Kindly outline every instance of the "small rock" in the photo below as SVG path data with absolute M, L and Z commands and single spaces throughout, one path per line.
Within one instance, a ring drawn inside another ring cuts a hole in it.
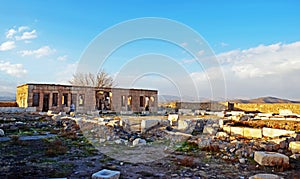
M 246 162 L 247 161 L 243 158 L 240 158 L 239 161 L 241 164 L 245 164 Z
M 135 138 L 137 139 L 133 140 L 133 145 L 132 143 L 133 146 L 142 145 L 146 145 L 146 140 L 139 138 Z
M 294 154 L 289 157 L 295 159 L 300 159 L 300 154 Z
M 171 174 L 171 177 L 178 177 L 180 175 L 176 174 Z
M 3 137 L 5 135 L 4 130 L 0 129 L 0 137 Z
M 277 175 L 271 174 L 257 174 L 248 178 L 251 179 L 281 179 L 283 178 Z
M 166 129 L 168 131 L 172 131 L 174 129 L 170 126 L 167 126 Z
M 120 176 L 120 172 L 118 171 L 116 171 L 104 169 L 102 170 L 97 172 L 92 175 L 92 179 L 106 179 L 104 178 L 111 179 L 118 179 Z
M 226 138 L 230 136 L 225 132 L 217 132 L 216 137 L 221 138 Z

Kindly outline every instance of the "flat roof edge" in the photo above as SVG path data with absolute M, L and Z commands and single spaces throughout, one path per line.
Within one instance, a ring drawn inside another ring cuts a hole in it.
M 70 87 L 88 88 L 93 88 L 97 90 L 97 89 L 101 90 L 99 89 L 110 89 L 114 90 L 112 89 L 129 90 L 134 90 L 149 91 L 158 92 L 158 90 L 152 89 L 142 89 L 130 88 L 126 88 L 110 87 L 101 87 L 85 86 L 71 85 L 71 84 L 69 85 L 49 83 L 50 84 L 46 83 L 27 83 L 17 86 L 17 88 L 22 87 L 28 85 L 28 86 L 31 85 L 42 85 L 53 86 Z

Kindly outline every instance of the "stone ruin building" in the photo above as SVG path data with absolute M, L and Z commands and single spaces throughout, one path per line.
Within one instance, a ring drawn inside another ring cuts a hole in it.
M 157 90 L 135 89 L 113 88 L 103 88 L 79 86 L 52 84 L 41 84 L 27 83 L 29 84 L 24 84 L 17 87 L 16 100 L 19 107 L 36 107 L 36 111 L 41 112 L 46 112 L 49 110 L 57 112 L 65 112 L 69 111 L 71 103 L 75 105 L 76 112 L 85 113 L 89 111 L 102 110 L 110 111 L 118 113 L 122 112 L 127 113 L 148 111 L 153 113 L 157 112 L 158 103 Z

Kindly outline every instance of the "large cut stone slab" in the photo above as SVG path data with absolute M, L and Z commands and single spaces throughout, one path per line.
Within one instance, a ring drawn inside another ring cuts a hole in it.
M 195 128 L 196 124 L 197 124 L 197 120 L 195 119 L 179 119 L 178 122 L 178 129 L 185 132 L 186 133 L 192 133 Z
M 120 176 L 120 172 L 118 171 L 116 171 L 104 169 L 102 170 L 97 172 L 92 175 L 92 179 L 118 179 Z
M 285 130 L 281 129 L 265 128 L 264 126 L 263 131 L 263 136 L 268 137 L 274 138 L 276 137 L 285 136 L 289 136 L 295 134 L 295 131 Z
M 281 166 L 288 165 L 289 163 L 289 157 L 288 157 L 285 155 L 279 153 L 273 152 L 268 152 L 258 151 L 254 153 L 254 160 L 259 164 L 265 166 Z
M 244 134 L 243 132 L 244 137 L 249 138 L 262 138 L 262 129 L 251 128 L 245 127 L 244 130 Z
M 160 124 L 161 120 L 159 119 L 145 119 L 147 120 L 142 120 L 141 125 L 141 132 L 145 132 L 146 131 L 152 127 L 153 127 Z
M 257 174 L 248 178 L 251 179 L 283 179 L 283 178 L 277 175 L 271 174 Z
M 291 150 L 293 154 L 298 153 L 300 153 L 300 142 L 298 141 L 293 141 L 289 143 L 289 150 Z
M 229 135 L 231 132 L 231 126 L 224 125 L 223 127 L 223 131 L 227 132 Z
M 243 136 L 244 132 L 244 128 L 242 127 L 231 127 L 231 133 L 229 134 L 234 135 L 239 135 Z

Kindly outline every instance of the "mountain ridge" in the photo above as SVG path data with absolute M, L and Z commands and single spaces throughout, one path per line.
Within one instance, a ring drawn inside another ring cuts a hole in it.
M 237 103 L 246 103 L 244 104 L 251 103 L 265 103 L 269 104 L 280 103 L 293 103 L 295 104 L 300 103 L 300 101 L 281 98 L 271 96 L 267 96 L 265 97 L 261 97 L 250 99 L 231 99 L 227 100 L 221 99 L 215 101 L 222 102 L 227 101 Z M 180 97 L 171 95 L 159 95 L 158 97 L 159 102 L 173 102 L 177 101 L 194 102 L 199 102 L 197 101 L 185 100 L 189 98 L 182 97 L 182 101 Z M 204 102 L 211 101 L 207 98 L 202 98 L 204 97 L 200 98 L 200 102 Z

